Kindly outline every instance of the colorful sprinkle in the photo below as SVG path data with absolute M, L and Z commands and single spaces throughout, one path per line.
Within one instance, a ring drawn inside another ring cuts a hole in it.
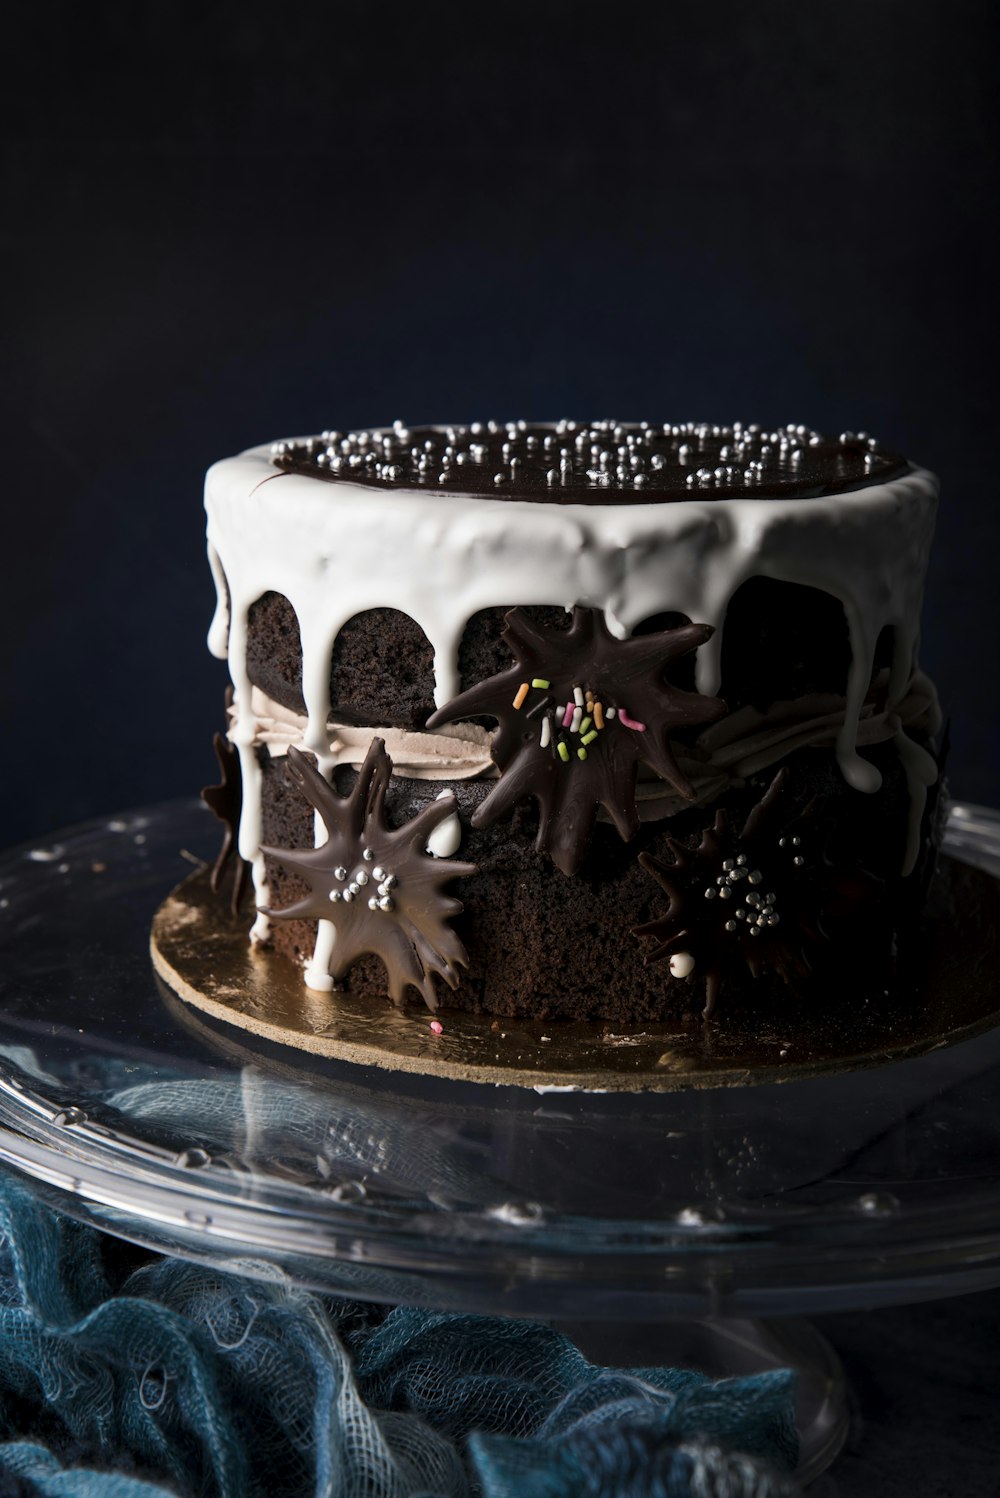
M 614 707 L 610 707 L 605 710 L 604 716 L 609 720 L 613 720 L 616 716 L 616 710 Z
M 542 722 L 540 734 L 540 747 L 544 748 L 549 745 L 551 734 L 552 720 L 547 714 Z
M 589 716 L 586 716 L 581 720 L 578 731 L 582 735 L 586 734 L 591 728 L 593 719 Z
M 565 728 L 569 727 L 575 710 L 573 702 L 568 702 L 566 707 L 561 726 Z
M 576 705 L 582 708 L 584 704 L 584 697 L 582 689 L 578 686 L 574 686 L 573 690 L 574 698 Z
M 443 1026 L 441 1022 L 437 1020 L 432 1020 L 430 1023 L 430 1029 L 434 1034 L 439 1035 L 443 1033 Z
M 577 758 L 584 762 L 588 757 L 588 752 L 586 748 L 580 747 L 577 751 Z
M 570 726 L 571 732 L 575 733 L 579 732 L 580 724 L 582 720 L 583 712 L 583 708 L 577 705 L 574 710 Z
M 599 730 L 604 728 L 604 716 L 602 702 L 596 701 L 593 710 L 594 722 Z
M 583 745 L 587 745 L 599 736 L 596 729 L 593 729 L 582 736 L 581 741 Z
M 532 688 L 547 690 L 551 684 L 549 680 L 538 677 L 532 679 L 530 684 Z
M 619 709 L 619 718 L 623 725 L 630 729 L 639 732 L 646 732 L 646 725 L 630 718 L 624 709 Z
M 529 691 L 529 683 L 524 681 L 520 686 L 513 700 L 513 705 L 515 709 L 520 709 Z
M 569 762 L 569 753 L 567 745 L 562 741 L 560 741 L 557 747 L 560 758 L 565 762 Z

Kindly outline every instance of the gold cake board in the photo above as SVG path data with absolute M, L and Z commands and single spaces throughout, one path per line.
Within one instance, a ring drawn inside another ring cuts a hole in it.
M 990 875 L 943 858 L 921 928 L 925 946 L 921 995 L 878 1013 L 875 1003 L 851 1005 L 849 994 L 833 1014 L 794 1004 L 779 1018 L 723 1009 L 709 1024 L 693 1016 L 624 1028 L 603 1022 L 526 1021 L 443 1008 L 434 1016 L 418 1001 L 400 1010 L 383 996 L 311 991 L 289 960 L 248 943 L 245 920 L 230 924 L 224 900 L 211 893 L 207 869 L 187 877 L 158 908 L 152 925 L 151 950 L 155 971 L 175 995 L 212 1018 L 299 1051 L 358 1065 L 465 1081 L 548 1090 L 673 1091 L 775 1083 L 872 1066 L 918 1056 L 1000 1025 L 1000 886 Z

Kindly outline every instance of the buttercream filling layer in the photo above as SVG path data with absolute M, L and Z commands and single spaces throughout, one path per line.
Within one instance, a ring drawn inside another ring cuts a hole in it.
M 383 740 L 396 773 L 410 778 L 433 780 L 461 780 L 496 774 L 490 755 L 492 732 L 476 724 L 447 725 L 432 733 L 389 726 L 344 725 L 330 720 L 327 725 L 328 742 L 326 764 L 330 771 L 342 765 L 361 766 L 375 736 Z M 254 685 L 250 695 L 250 709 L 256 726 L 252 744 L 266 747 L 273 759 L 285 756 L 290 747 L 305 749 L 309 718 L 276 702 Z M 234 741 L 233 723 L 239 709 L 236 700 L 229 710 L 229 738 Z
M 677 763 L 694 788 L 696 805 L 712 801 L 732 783 L 767 770 L 800 749 L 835 749 L 846 716 L 846 698 L 832 694 L 810 694 L 792 702 L 777 702 L 764 712 L 747 705 L 706 728 L 688 745 L 675 745 Z M 330 721 L 327 725 L 329 769 L 344 765 L 360 767 L 375 737 L 383 739 L 397 776 L 429 781 L 492 778 L 497 774 L 490 755 L 492 731 L 472 723 L 448 725 L 434 732 L 379 726 L 345 725 Z M 931 736 L 941 724 L 935 687 L 922 671 L 914 671 L 901 699 L 890 707 L 887 702 L 888 672 L 879 674 L 859 715 L 857 741 L 860 749 L 906 736 L 911 750 L 921 752 L 910 735 Z M 273 759 L 283 757 L 290 747 L 305 748 L 309 720 L 252 687 L 250 706 L 255 725 L 254 746 L 265 746 Z M 638 781 L 635 794 L 644 821 L 669 816 L 691 804 L 660 780 L 652 777 Z M 229 738 L 234 739 L 238 702 L 230 710 Z

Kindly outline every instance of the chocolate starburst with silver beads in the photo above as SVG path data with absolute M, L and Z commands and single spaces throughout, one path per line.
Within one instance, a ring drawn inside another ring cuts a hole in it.
M 336 929 L 330 973 L 337 981 L 363 953 L 376 955 L 385 964 L 390 998 L 402 1005 L 407 987 L 417 988 L 432 1011 L 438 1007 L 436 980 L 441 978 L 452 990 L 459 985 L 459 969 L 469 964 L 465 948 L 449 922 L 464 906 L 444 889 L 451 880 L 477 872 L 474 864 L 428 855 L 425 845 L 436 827 L 456 810 L 453 796 L 434 801 L 397 829 L 386 825 L 384 806 L 392 764 L 381 739 L 375 737 L 349 794 L 341 796 L 300 751 L 288 749 L 288 773 L 323 821 L 328 840 L 311 850 L 266 847 L 262 850 L 307 884 L 309 893 L 289 907 L 265 912 L 275 919 L 330 920 Z
M 238 854 L 238 831 L 242 806 L 242 776 L 238 750 L 222 733 L 216 732 L 213 738 L 213 746 L 220 770 L 220 783 L 202 788 L 201 798 L 224 827 L 223 841 L 213 866 L 210 881 L 212 892 L 218 894 L 228 865 L 235 860 L 230 897 L 231 914 L 235 920 L 247 885 L 249 866 Z M 227 712 L 232 702 L 232 688 L 226 694 Z
M 799 812 L 786 806 L 787 769 L 779 771 L 737 831 L 722 808 L 693 850 L 671 836 L 666 840 L 674 862 L 668 865 L 645 853 L 638 860 L 669 896 L 668 912 L 634 929 L 634 935 L 656 942 L 647 955 L 648 962 L 667 961 L 672 977 L 705 979 L 705 1017 L 714 1012 L 726 974 L 746 965 L 755 979 L 766 971 L 774 972 L 795 989 L 810 972 L 810 952 L 830 939 L 831 928 L 879 899 L 883 882 L 858 866 L 847 868 L 830 858 L 813 821 L 814 804 Z
M 601 610 L 577 606 L 568 629 L 539 626 L 520 608 L 508 611 L 502 637 L 516 660 L 512 667 L 469 688 L 429 718 L 428 728 L 483 714 L 498 720 L 490 751 L 502 777 L 471 818 L 474 826 L 486 828 L 524 799 L 534 799 L 540 812 L 536 843 L 567 876 L 576 873 L 587 850 L 599 808 L 604 807 L 623 840 L 629 841 L 640 828 L 635 789 L 638 767 L 645 764 L 687 798 L 694 794 L 671 753 L 670 736 L 674 730 L 715 720 L 727 711 L 722 700 L 682 690 L 665 680 L 664 669 L 711 637 L 711 625 L 694 624 L 619 641 L 610 633 Z
M 329 429 L 315 437 L 286 439 L 272 444 L 271 457 L 277 468 L 328 480 L 378 486 L 432 488 L 445 493 L 468 493 L 551 503 L 657 503 L 693 498 L 709 500 L 748 496 L 767 498 L 823 495 L 892 478 L 906 469 L 904 460 L 864 432 L 826 436 L 801 423 L 772 428 L 755 423 L 631 422 L 610 419 L 537 423 L 515 420 L 412 427 L 398 420 L 390 426 L 347 432 Z

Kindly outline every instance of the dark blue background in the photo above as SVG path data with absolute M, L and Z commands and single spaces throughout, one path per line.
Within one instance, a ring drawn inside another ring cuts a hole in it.
M 753 3 L 661 3 L 655 7 L 566 4 L 392 8 L 372 5 L 22 5 L 5 31 L 3 239 L 5 407 L 11 421 L 3 466 L 0 832 L 6 842 L 97 813 L 195 790 L 215 769 L 208 740 L 220 717 L 224 673 L 203 648 L 213 597 L 202 547 L 201 474 L 212 459 L 281 434 L 378 422 L 562 416 L 807 422 L 827 429 L 866 428 L 941 473 L 945 492 L 925 611 L 925 661 L 953 718 L 952 788 L 960 797 L 998 801 L 996 684 L 998 324 L 996 6 L 916 0 L 766 0 Z

